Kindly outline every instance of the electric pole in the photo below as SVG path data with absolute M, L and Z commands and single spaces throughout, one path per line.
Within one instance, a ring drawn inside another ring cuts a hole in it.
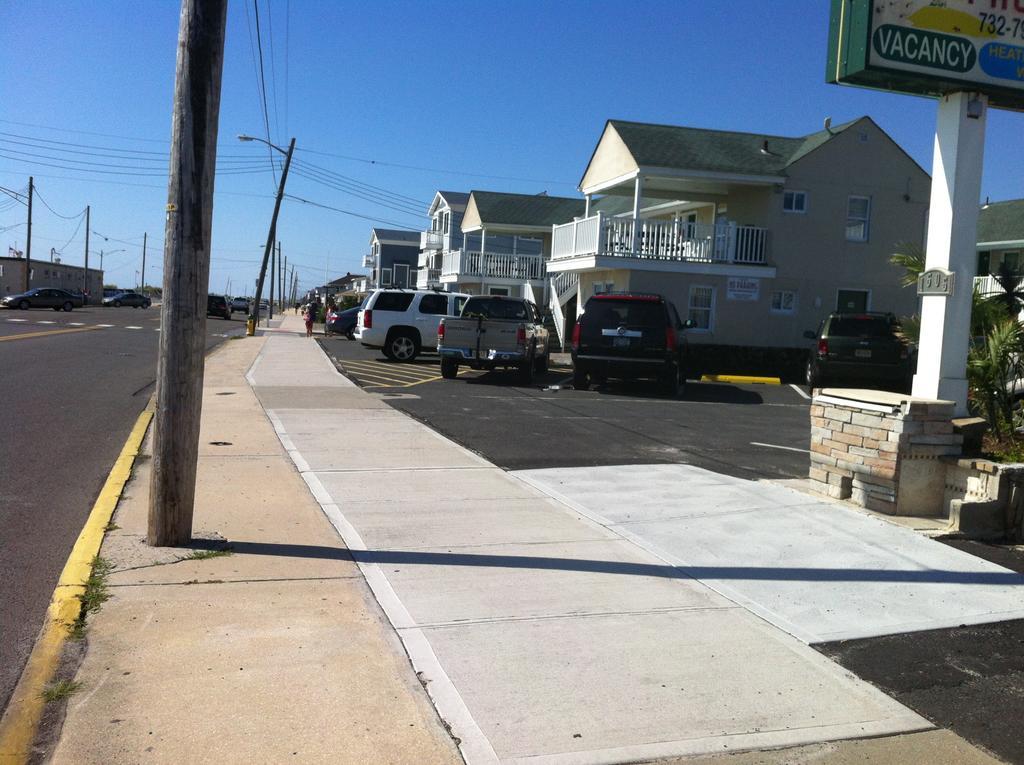
M 285 298 L 284 283 L 284 277 L 286 266 L 285 260 L 282 255 L 281 247 L 281 243 L 278 241 L 278 274 L 277 272 L 279 287 L 279 313 L 283 314 Z
M 141 282 L 141 289 L 144 293 L 145 289 L 146 252 L 147 248 L 148 233 L 144 231 L 144 239 L 142 251 L 142 259 Z
M 84 300 L 84 304 L 88 306 L 89 300 L 89 247 L 90 225 L 90 212 L 91 208 L 87 204 L 86 211 L 86 224 L 85 241 L 84 264 L 84 286 L 83 290 Z
M 270 321 L 273 317 L 274 289 L 274 282 L 276 281 L 275 260 L 276 248 L 272 246 L 271 252 L 270 271 L 270 287 L 268 305 L 268 313 L 267 326 L 270 327 Z
M 34 190 L 34 179 L 30 175 L 28 189 L 28 205 L 27 238 L 25 254 L 25 291 L 27 292 L 30 288 L 31 264 L 32 221 L 32 209 Z
M 255 327 L 258 323 L 259 303 L 261 299 L 269 259 L 276 240 L 276 225 L 291 160 L 295 145 L 295 138 L 292 138 L 286 153 L 286 157 L 282 172 L 271 221 L 256 289 L 253 312 L 249 317 L 252 322 L 251 327 Z M 280 151 L 284 151 L 266 141 L 246 136 L 239 136 L 240 140 L 259 140 Z
M 198 453 L 206 334 L 206 315 L 216 157 L 227 4 L 226 0 L 182 0 L 176 67 L 171 149 L 164 243 L 163 291 L 153 434 L 153 454 L 148 515 L 147 543 L 152 546 L 180 546 L 191 540 Z

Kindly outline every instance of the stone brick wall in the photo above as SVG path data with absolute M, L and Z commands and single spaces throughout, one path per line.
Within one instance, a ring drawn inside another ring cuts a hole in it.
M 848 499 L 871 510 L 900 515 L 944 515 L 943 497 L 946 467 L 939 457 L 961 454 L 962 436 L 955 433 L 952 422 L 954 402 L 917 400 L 894 393 L 824 389 L 813 398 L 811 409 L 811 466 L 809 476 L 817 490 L 839 499 Z

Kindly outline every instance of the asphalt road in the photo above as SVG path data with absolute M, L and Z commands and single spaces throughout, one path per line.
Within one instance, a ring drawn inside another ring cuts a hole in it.
M 464 370 L 456 380 L 440 380 L 436 355 L 426 355 L 413 364 L 397 364 L 353 341 L 332 337 L 321 341 L 340 369 L 369 390 L 390 395 L 389 403 L 503 468 L 513 470 L 540 468 L 683 462 L 742 478 L 805 478 L 808 470 L 809 400 L 789 385 L 741 385 L 689 382 L 682 396 L 667 400 L 651 382 L 613 383 L 601 390 L 573 391 L 569 367 L 555 368 L 529 388 L 519 384 L 514 372 Z
M 88 308 L 68 312 L 0 310 L 0 394 L 3 435 L 0 439 L 0 697 L 0 711 L 6 704 L 38 633 L 56 580 L 103 484 L 130 431 L 154 388 L 160 310 Z M 207 349 L 224 341 L 227 334 L 244 332 L 244 323 L 210 318 L 207 327 Z

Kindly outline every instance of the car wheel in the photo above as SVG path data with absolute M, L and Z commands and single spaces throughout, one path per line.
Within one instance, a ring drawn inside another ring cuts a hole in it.
M 673 398 L 678 397 L 681 391 L 680 380 L 680 373 L 678 365 L 674 364 L 670 364 L 666 369 L 662 381 L 662 386 L 663 390 L 668 397 Z
M 70 301 L 66 301 L 63 305 L 62 307 L 63 311 L 67 312 L 71 312 L 73 310 L 73 306 L 71 302 Z
M 521 385 L 529 386 L 533 384 L 536 370 L 536 360 L 532 358 L 521 363 L 518 368 L 519 377 Z
M 115 301 L 113 304 L 115 308 L 120 308 L 122 305 L 123 304 L 119 301 Z
M 415 338 L 406 332 L 400 331 L 392 334 L 385 344 L 384 351 L 385 355 L 391 360 L 401 362 L 411 362 L 417 357 L 420 351 L 419 345 Z
M 345 337 L 350 341 L 354 341 L 355 338 L 355 334 L 354 329 L 351 329 L 345 333 Z
M 229 312 L 223 317 L 227 320 L 232 320 L 232 314 Z
M 549 356 L 546 352 L 543 356 L 538 357 L 535 361 L 535 367 L 536 373 L 542 375 L 548 372 L 549 365 Z
M 824 387 L 823 377 L 814 365 L 812 361 L 808 361 L 806 371 L 806 380 L 807 390 L 809 394 L 813 394 L 815 388 L 819 388 Z
M 442 359 L 440 363 L 441 374 L 444 379 L 455 379 L 458 373 L 459 363 L 453 359 Z
M 573 376 L 573 387 L 577 390 L 588 390 L 590 386 L 589 378 L 586 372 L 579 370 L 575 370 Z

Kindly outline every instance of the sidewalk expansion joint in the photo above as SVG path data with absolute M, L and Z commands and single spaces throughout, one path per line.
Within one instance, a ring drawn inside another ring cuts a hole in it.
M 526 622 L 618 616 L 635 616 L 658 615 L 668 613 L 742 611 L 743 607 L 736 605 L 724 605 L 720 606 L 687 606 L 665 607 L 635 610 L 618 610 L 574 612 L 520 616 L 504 616 L 425 623 L 395 628 L 399 631 L 419 629 L 424 630 L 501 623 Z
M 304 473 L 327 474 L 362 473 L 418 472 L 455 471 L 486 471 L 507 472 L 495 466 L 489 465 L 482 466 L 431 466 L 409 467 L 343 468 L 319 469 L 311 468 L 300 472 Z

